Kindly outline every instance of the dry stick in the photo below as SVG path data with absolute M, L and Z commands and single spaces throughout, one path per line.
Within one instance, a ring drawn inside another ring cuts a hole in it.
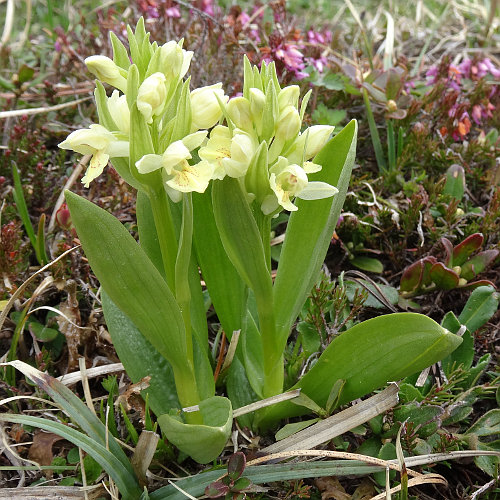
M 446 486 L 448 484 L 444 477 L 437 474 L 429 474 L 422 477 L 411 478 L 408 482 L 408 487 L 411 487 L 423 484 L 441 484 Z M 385 492 L 373 497 L 369 500 L 383 500 L 387 497 Z M 389 491 L 390 494 L 395 493 L 401 490 L 401 485 L 391 488 Z
M 86 370 L 86 375 L 88 379 L 93 378 L 115 372 L 124 371 L 124 367 L 122 363 L 112 363 L 112 364 L 96 367 L 90 368 Z M 82 380 L 82 374 L 79 370 L 78 371 L 63 375 L 56 379 L 66 386 L 70 386 L 75 384 Z
M 47 231 L 49 233 L 53 232 L 55 225 L 57 212 L 62 205 L 64 201 L 64 192 L 72 186 L 77 178 L 80 174 L 84 167 L 86 167 L 92 156 L 93 155 L 86 155 L 81 158 L 76 167 L 66 182 L 57 200 L 51 216 Z
M 43 107 L 33 108 L 14 110 L 4 111 L 0 112 L 0 119 L 26 115 L 32 115 L 50 112 L 51 111 L 55 111 L 67 108 L 81 103 L 93 98 L 90 96 L 84 98 L 78 99 L 70 102 L 52 106 L 48 107 Z

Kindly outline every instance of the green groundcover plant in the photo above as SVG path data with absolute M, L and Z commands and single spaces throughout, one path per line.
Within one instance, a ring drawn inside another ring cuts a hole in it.
M 118 355 L 134 383 L 148 376 L 149 387 L 144 391 L 166 437 L 180 449 L 202 464 L 217 458 L 232 431 L 233 409 L 285 391 L 283 357 L 295 320 L 316 281 L 345 198 L 355 156 L 357 125 L 353 120 L 331 140 L 332 126 L 301 127 L 309 94 L 300 99 L 299 86 L 280 87 L 273 63 L 254 68 L 245 57 L 243 95 L 229 99 L 220 83 L 192 90 L 187 74 L 193 53 L 172 40 L 161 47 L 150 41 L 141 19 L 134 31 L 128 29 L 129 50 L 111 33 L 113 59 L 98 55 L 86 59 L 87 68 L 98 77 L 95 93 L 99 123 L 70 134 L 60 147 L 93 156 L 83 180 L 86 186 L 102 173 L 109 160 L 124 180 L 137 189 L 138 243 L 115 217 L 78 195 L 66 192 L 66 198 L 81 244 L 102 287 L 104 315 Z M 337 404 L 345 404 L 386 384 L 417 372 L 450 354 L 462 340 L 426 316 L 410 313 L 384 315 L 361 323 L 336 336 L 309 371 L 293 386 L 324 408 L 333 388 L 343 383 Z M 230 339 L 239 332 L 234 358 L 224 379 L 226 397 L 216 395 L 212 354 L 209 348 L 207 321 L 199 269 L 223 330 Z M 244 424 L 262 430 L 274 425 L 284 418 L 308 413 L 308 408 L 285 401 L 245 416 Z M 272 278 L 270 248 L 271 220 L 284 210 L 291 212 L 274 283 Z M 103 83 L 116 88 L 108 98 Z

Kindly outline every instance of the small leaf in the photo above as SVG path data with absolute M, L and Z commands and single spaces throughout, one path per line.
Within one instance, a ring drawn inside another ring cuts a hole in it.
M 459 201 L 462 200 L 464 194 L 465 188 L 465 172 L 463 166 L 456 164 L 452 164 L 448 169 L 446 175 L 446 180 L 445 185 L 443 191 L 444 194 L 447 194 Z M 456 265 L 461 265 L 459 264 L 453 264 Z
M 209 498 L 219 498 L 226 495 L 230 490 L 229 487 L 220 481 L 217 481 L 210 484 L 210 485 L 205 488 L 205 495 Z
M 230 456 L 228 463 L 228 476 L 234 481 L 241 477 L 245 468 L 246 464 L 246 458 L 243 452 L 237 452 Z
M 465 325 L 470 332 L 473 333 L 486 323 L 495 313 L 497 311 L 500 301 L 500 293 L 496 292 L 494 288 L 490 286 L 485 287 L 479 287 L 474 290 L 468 300 L 458 319 L 460 323 Z
M 445 249 L 446 255 L 445 260 L 444 262 L 447 267 L 451 267 L 454 265 L 453 262 L 452 258 L 453 252 L 453 246 L 451 242 L 447 238 L 443 237 L 442 239 L 441 237 L 441 242 L 443 245 Z
M 310 323 L 304 321 L 300 321 L 297 326 L 297 330 L 299 333 L 301 344 L 307 358 L 319 350 L 321 343 L 320 336 L 318 331 L 316 327 Z
M 237 492 L 239 492 L 249 487 L 251 483 L 250 479 L 249 479 L 245 477 L 242 477 L 237 480 L 232 488 L 232 491 Z
M 403 273 L 400 282 L 400 292 L 412 292 L 417 290 L 421 287 L 424 267 L 424 263 L 423 260 L 418 260 L 406 268 Z
M 500 434 L 500 409 L 492 409 L 482 416 L 467 430 L 466 434 L 473 434 L 477 436 L 489 436 L 497 434 Z
M 365 271 L 379 274 L 383 272 L 384 267 L 381 261 L 377 259 L 369 257 L 361 256 L 356 256 L 350 260 L 351 264 L 360 269 Z
M 464 264 L 468 258 L 482 246 L 484 239 L 483 235 L 480 233 L 476 233 L 469 236 L 458 245 L 454 247 L 453 252 L 453 266 L 460 266 Z
M 495 249 L 492 249 L 481 252 L 476 255 L 472 257 L 464 264 L 463 264 L 460 276 L 465 279 L 468 280 L 472 279 L 482 272 L 495 260 L 499 253 L 499 251 Z
M 275 435 L 276 441 L 280 441 L 308 427 L 321 420 L 320 418 L 314 418 L 284 425 Z
M 35 71 L 34 69 L 30 67 L 25 64 L 24 64 L 19 68 L 18 75 L 18 81 L 20 85 L 29 81 L 33 78 Z
M 433 265 L 430 271 L 430 276 L 431 280 L 435 283 L 437 287 L 443 290 L 450 290 L 455 288 L 458 286 L 460 277 L 456 272 L 451 269 L 447 268 L 443 263 L 439 262 Z
M 461 366 L 466 370 L 469 370 L 472 365 L 475 352 L 474 347 L 474 341 L 472 336 L 467 329 L 462 336 L 462 344 L 447 357 L 442 360 L 442 367 L 445 374 L 449 377 L 452 371 Z

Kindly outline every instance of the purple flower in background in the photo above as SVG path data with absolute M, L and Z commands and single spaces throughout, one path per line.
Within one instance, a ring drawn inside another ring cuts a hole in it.
M 180 10 L 178 6 L 176 5 L 169 7 L 165 10 L 165 14 L 167 17 L 174 18 L 180 18 L 181 16 Z
M 54 48 L 57 52 L 61 52 L 62 48 L 62 46 L 59 40 L 56 40 L 55 45 L 54 43 Z

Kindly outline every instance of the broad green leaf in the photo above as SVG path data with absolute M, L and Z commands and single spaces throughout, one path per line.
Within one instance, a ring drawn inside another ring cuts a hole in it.
M 9 422 L 39 428 L 58 435 L 69 441 L 83 450 L 102 466 L 116 484 L 123 497 L 132 500 L 139 499 L 142 493 L 142 490 L 133 471 L 126 468 L 123 464 L 111 451 L 107 450 L 105 445 L 97 442 L 92 438 L 68 426 L 58 422 L 33 416 L 10 414 L 0 414 L 0 422 Z M 111 436 L 110 440 L 115 440 Z
M 178 305 L 163 278 L 144 252 L 120 222 L 112 215 L 76 194 L 66 191 L 66 199 L 80 240 L 94 272 L 111 299 L 133 322 L 153 346 L 171 363 L 175 370 L 176 364 L 181 370 L 186 356 L 186 345 L 184 335 L 184 325 Z
M 158 417 L 158 421 L 167 439 L 179 449 L 190 456 L 199 463 L 207 463 L 218 457 L 230 437 L 232 426 L 232 408 L 229 399 L 217 396 L 199 402 L 200 413 L 203 417 L 204 425 L 188 424 L 181 422 L 180 417 L 165 414 Z
M 347 192 L 350 177 L 355 158 L 357 123 L 352 121 L 322 149 L 313 161 L 323 166 L 321 172 L 310 175 L 310 180 L 326 182 L 338 188 L 339 193 L 332 198 L 311 201 L 295 200 L 298 210 L 292 213 L 289 220 L 274 286 L 274 297 L 277 331 L 281 348 L 283 349 L 293 324 L 299 314 L 308 294 L 318 278 L 319 272 L 329 246 L 330 241 Z
M 384 296 L 388 302 L 394 305 L 398 303 L 399 297 L 398 292 L 395 288 L 388 285 L 377 284 L 378 290 L 369 282 L 364 280 L 359 280 L 359 282 L 355 282 L 350 280 L 345 282 L 346 294 L 351 303 L 353 301 L 356 290 L 359 293 L 363 291 L 367 288 L 374 293 L 368 293 L 367 299 L 362 303 L 366 307 L 371 307 L 381 309 L 387 308 L 387 306 L 376 297 L 380 297 L 380 291 Z
M 341 379 L 346 381 L 338 404 L 344 404 L 361 397 L 391 381 L 395 381 L 420 371 L 441 359 L 453 351 L 462 341 L 460 337 L 449 332 L 426 316 L 414 313 L 395 313 L 374 318 L 363 322 L 342 333 L 331 342 L 311 369 L 293 388 L 299 388 L 319 405 L 325 407 L 331 387 L 336 380 Z M 269 408 L 269 419 L 274 420 L 304 413 L 305 411 L 288 402 L 284 402 Z
M 248 311 L 244 321 L 243 327 L 239 341 L 241 345 L 242 359 L 248 379 L 253 390 L 261 398 L 263 397 L 264 375 L 264 354 L 261 336 L 254 319 L 250 311 Z
M 500 301 L 500 294 L 491 286 L 482 286 L 475 289 L 471 294 L 458 319 L 461 323 L 465 325 L 470 332 L 473 333 L 486 323 L 495 313 L 497 311 Z
M 150 377 L 147 389 L 140 391 L 144 399 L 148 394 L 150 407 L 157 416 L 169 411 L 173 408 L 181 409 L 177 396 L 172 368 L 168 362 L 151 344 L 136 327 L 133 323 L 112 301 L 104 289 L 101 294 L 103 311 L 109 333 L 113 341 L 113 345 L 120 360 L 123 364 L 127 373 L 133 383 L 137 383 L 145 377 Z
M 212 301 L 220 322 L 227 336 L 231 338 L 232 332 L 241 328 L 246 304 L 246 287 L 235 268 L 227 256 L 221 241 L 214 217 L 211 196 L 210 187 L 204 194 L 193 193 L 194 215 L 194 243 L 198 262 Z

